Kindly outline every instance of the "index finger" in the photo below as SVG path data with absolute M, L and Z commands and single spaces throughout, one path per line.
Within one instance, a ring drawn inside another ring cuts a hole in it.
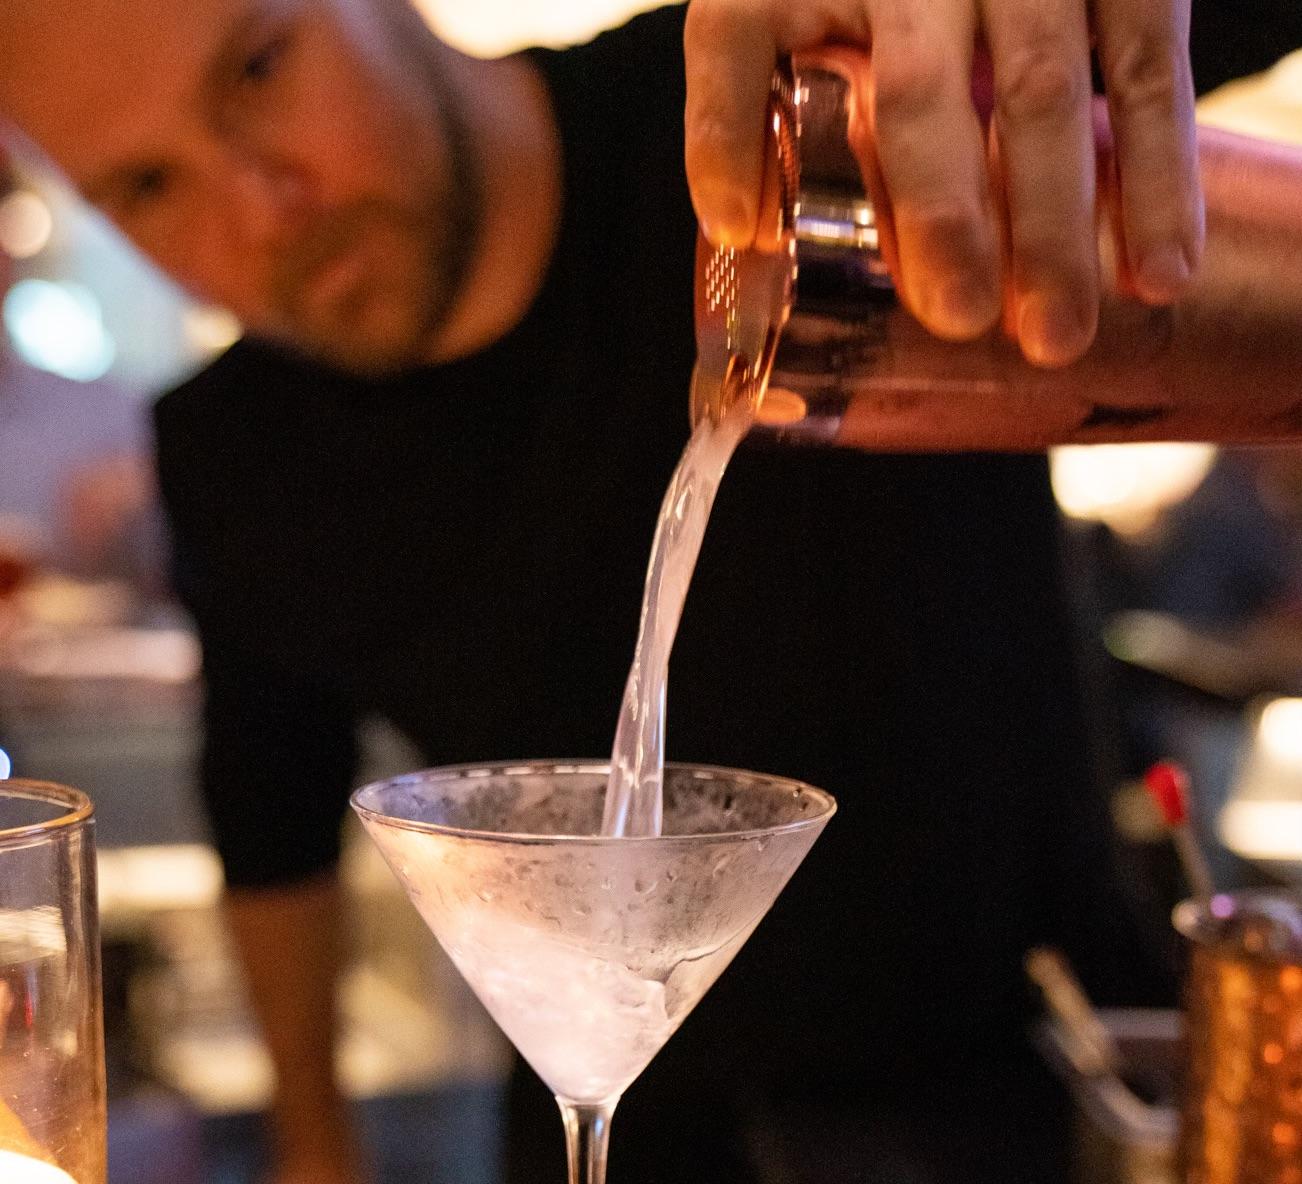
M 746 249 L 755 238 L 763 173 L 765 121 L 773 72 L 779 54 L 809 49 L 834 40 L 867 45 L 869 24 L 860 0 L 797 0 L 694 0 L 688 5 L 684 39 L 687 85 L 685 124 L 685 163 L 691 195 L 703 232 L 713 245 Z
M 685 125 L 685 159 L 689 187 L 702 231 L 713 245 L 743 248 L 751 245 L 756 229 L 764 150 L 764 121 L 778 45 L 766 23 L 738 5 L 698 0 L 688 6 L 684 40 L 687 81 Z

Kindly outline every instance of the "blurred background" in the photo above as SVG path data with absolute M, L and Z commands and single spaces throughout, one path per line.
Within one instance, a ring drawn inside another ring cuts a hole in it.
M 216 904 L 221 878 L 192 795 L 198 650 L 187 624 L 168 596 L 162 533 L 149 470 L 148 403 L 236 339 L 240 327 L 223 311 L 194 306 L 33 161 L 18 160 L 0 192 L 0 772 L 65 782 L 91 793 L 99 820 L 114 1184 L 247 1184 L 258 1170 L 253 1118 L 267 1095 L 268 1069 L 225 949 Z M 1183 889 L 1167 838 L 1138 781 L 1150 762 L 1172 756 L 1191 771 L 1197 832 L 1222 887 L 1302 877 L 1302 452 L 1165 445 L 1060 449 L 1053 457 L 1054 484 L 1069 542 L 1069 572 L 1118 827 L 1136 880 L 1165 908 Z M 501 1043 L 367 843 L 351 842 L 347 862 L 359 934 L 345 991 L 344 1073 L 386 1157 L 385 1179 L 491 1184 L 497 1094 L 506 1061 Z M 431 22 L 449 39 L 479 53 L 580 40 L 652 3 L 601 0 L 421 0 Z M 1302 143 L 1302 54 L 1264 75 L 1228 85 L 1202 102 L 1203 119 L 1228 128 Z M 379 725 L 369 735 L 369 773 L 381 776 L 419 763 Z

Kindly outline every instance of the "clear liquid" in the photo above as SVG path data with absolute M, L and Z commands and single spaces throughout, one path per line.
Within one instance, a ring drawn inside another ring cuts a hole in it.
M 669 657 L 716 493 L 731 456 L 753 422 L 754 410 L 751 400 L 739 397 L 719 423 L 703 417 L 697 424 L 671 480 L 660 511 L 650 557 L 634 659 L 625 688 L 612 753 L 603 820 L 603 834 L 617 836 L 654 836 L 661 832 L 666 699 Z
M 68 959 L 63 915 L 55 905 L 0 910 L 0 1184 L 74 1184 L 73 1176 L 45 1161 L 49 1154 L 89 1180 L 95 1163 L 101 1163 L 102 1115 L 96 1084 L 82 1051 L 89 1037 L 81 1011 L 72 1005 L 80 986 Z
M 477 930 L 471 925 L 445 931 L 442 939 L 453 962 L 506 1035 L 553 1092 L 571 1101 L 596 1103 L 618 1097 L 654 1057 L 744 943 L 753 925 L 717 949 L 693 950 L 670 946 L 659 952 L 660 971 L 637 970 L 617 958 L 586 950 L 564 938 L 494 916 Z
M 669 1016 L 664 983 L 640 977 L 622 963 L 593 954 L 524 926 L 514 927 L 495 916 L 492 933 L 477 941 L 473 933 L 457 933 L 447 948 L 456 965 L 508 1038 L 554 1091 L 571 1100 L 598 1102 L 620 1094 L 662 1047 L 682 1019 Z
M 734 880 L 726 874 L 734 858 L 758 859 L 759 845 L 736 852 L 726 844 L 700 843 L 694 851 L 660 854 L 661 845 L 615 843 L 606 847 L 481 843 L 389 827 L 370 832 L 432 932 L 499 1027 L 552 1090 L 572 1102 L 598 1102 L 618 1097 L 658 1052 L 741 948 L 791 869 L 790 860 L 768 858 L 761 872 Z
M 0 1179 L 7 1184 L 77 1184 L 72 1178 L 60 1169 L 43 1161 L 0 1149 Z

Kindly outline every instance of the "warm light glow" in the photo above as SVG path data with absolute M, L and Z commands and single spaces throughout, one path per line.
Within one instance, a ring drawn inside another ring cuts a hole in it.
M 13 1152 L 0 1150 L 0 1180 L 7 1184 L 76 1184 L 72 1177 L 52 1164 Z
M 1228 849 L 1247 859 L 1294 862 L 1302 860 L 1302 802 L 1289 801 L 1234 800 L 1227 805 L 1221 815 L 1219 825 L 1220 836 Z
M 491 56 L 513 51 L 528 45 L 558 46 L 586 41 L 603 29 L 619 25 L 636 13 L 665 5 L 665 0 L 567 0 L 563 3 L 548 0 L 416 0 L 416 4 L 439 35 L 467 52 Z
M 80 285 L 27 278 L 15 285 L 4 301 L 3 320 L 18 352 L 30 365 L 76 381 L 91 382 L 103 376 L 111 366 L 116 352 L 114 343 L 103 324 L 101 307 L 94 294 Z
M 1216 456 L 1214 447 L 1202 444 L 1140 444 L 1060 447 L 1051 453 L 1051 469 L 1054 493 L 1063 512 L 1073 518 L 1103 522 L 1121 533 L 1135 534 L 1151 527 L 1163 512 L 1187 498 L 1204 479 Z
M 1279 761 L 1302 768 L 1302 699 L 1298 698 L 1275 699 L 1265 707 L 1261 714 L 1258 730 L 1260 742 L 1268 755 Z
M 93 611 L 98 586 L 66 581 L 53 587 L 38 608 L 45 620 L 17 629 L 8 642 L 8 665 L 28 677 L 80 680 L 137 679 L 180 686 L 197 678 L 201 663 L 199 644 L 191 633 L 183 629 L 130 628 L 85 626 L 74 642 L 64 636 L 57 623 L 84 620 L 76 611 L 82 605 Z M 18 596 L 24 606 L 38 603 L 34 594 L 25 591 Z M 110 606 L 117 600 L 111 590 L 121 591 L 121 585 L 106 585 L 110 592 L 103 603 Z M 67 595 L 57 596 L 60 587 Z
M 36 192 L 20 188 L 0 202 L 0 248 L 16 259 L 27 259 L 39 254 L 49 243 L 53 230 L 53 216 L 47 203 Z
M 14 949 L 23 951 L 25 957 L 63 956 L 67 951 L 67 936 L 64 930 L 62 917 L 57 907 L 50 905 L 37 905 L 26 908 L 16 909 L 0 909 L 0 944 L 6 951 L 7 958 Z
M 208 846 L 184 844 L 118 848 L 100 850 L 97 857 L 100 910 L 104 915 L 151 914 L 169 910 L 200 910 L 214 908 L 219 904 L 223 885 L 222 867 L 216 853 Z
M 808 413 L 807 401 L 797 393 L 781 387 L 769 387 L 766 392 L 757 409 L 756 416 L 757 422 L 765 426 L 778 427 L 800 422 L 805 419 Z
M 204 307 L 196 307 L 185 310 L 184 318 L 184 330 L 187 342 L 199 355 L 213 355 L 223 352 L 235 344 L 242 334 L 242 328 L 238 320 L 230 313 L 220 309 Z
M 1302 145 L 1302 50 L 1288 55 L 1267 72 L 1230 82 L 1200 99 L 1197 109 L 1198 123 L 1250 136 Z

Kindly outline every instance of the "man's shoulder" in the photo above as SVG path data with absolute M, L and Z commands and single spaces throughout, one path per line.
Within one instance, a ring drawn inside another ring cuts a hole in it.
M 197 422 L 210 418 L 246 420 L 249 412 L 272 403 L 283 403 L 319 386 L 325 371 L 319 366 L 274 345 L 244 337 L 194 375 L 161 396 L 155 404 L 155 418 L 160 432 L 179 424 Z
M 566 149 L 567 182 L 572 200 L 569 208 L 592 208 L 601 224 L 594 233 L 607 233 L 602 218 L 617 210 L 627 217 L 631 203 L 649 202 L 658 208 L 653 218 L 667 233 L 684 236 L 682 241 L 693 244 L 695 228 L 682 167 L 685 84 L 683 45 L 684 5 L 674 4 L 639 14 L 620 27 L 606 31 L 592 41 L 552 55 L 541 62 L 550 84 L 558 123 Z
M 622 25 L 603 31 L 589 41 L 559 51 L 535 50 L 536 59 L 557 86 L 577 88 L 589 104 L 601 98 L 615 105 L 625 119 L 630 113 L 628 106 L 649 101 L 643 92 L 646 83 L 655 77 L 663 81 L 683 72 L 683 33 L 685 6 L 680 2 L 635 14 Z M 588 110 L 588 119 L 602 112 Z
M 642 8 L 622 24 L 601 31 L 588 41 L 561 51 L 566 56 L 588 56 L 605 53 L 617 59 L 637 54 L 681 56 L 686 5 L 680 0 L 661 0 L 661 4 Z
M 223 498 L 232 505 L 265 494 L 265 484 L 303 450 L 295 445 L 306 423 L 321 419 L 317 410 L 330 404 L 330 392 L 346 382 L 331 370 L 272 345 L 249 338 L 237 343 L 195 375 L 160 397 L 152 407 L 156 466 L 164 499 L 173 509 L 196 497 L 210 507 Z

